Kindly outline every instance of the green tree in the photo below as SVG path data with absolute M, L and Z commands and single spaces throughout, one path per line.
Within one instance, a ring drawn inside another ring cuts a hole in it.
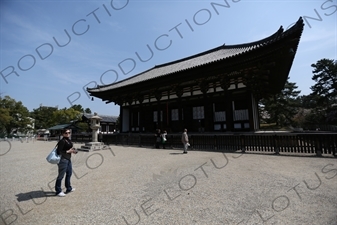
M 13 99 L 8 96 L 6 96 L 3 98 L 0 97 L 0 109 L 1 109 L 0 113 L 4 115 L 0 116 L 1 130 L 5 130 L 6 133 L 9 134 L 16 131 L 22 132 L 24 133 L 32 129 L 30 126 L 32 122 L 29 117 L 29 113 L 28 109 L 24 106 L 23 105 L 21 101 L 17 102 Z
M 80 112 L 83 113 L 83 112 L 87 113 L 91 113 L 91 112 L 90 108 L 82 109 L 84 108 L 80 105 L 74 104 L 76 105 L 72 105 L 70 108 L 76 109 L 75 110 Z
M 89 109 L 91 108 L 86 108 L 84 112 L 90 114 L 93 112 Z
M 317 103 L 315 103 L 319 100 L 318 99 L 319 96 L 309 95 L 300 95 L 302 96 L 298 96 L 297 100 L 299 105 L 303 108 L 308 109 L 315 108 L 317 107 Z
M 296 91 L 297 88 L 296 83 L 294 83 L 287 81 L 284 88 L 280 93 L 267 98 L 262 99 L 260 102 L 261 107 L 260 114 L 265 118 L 266 122 L 271 123 L 276 123 L 277 126 L 281 126 L 290 125 L 290 124 L 295 125 L 293 119 L 296 114 L 297 114 L 298 110 L 298 102 L 296 99 L 300 91 Z
M 79 104 L 78 105 L 76 104 L 74 105 L 73 105 L 69 108 L 72 108 L 77 111 L 82 112 L 84 111 L 83 107 Z
M 326 122 L 333 125 L 337 125 L 337 104 L 333 104 L 333 106 L 329 108 L 326 112 Z
M 322 123 L 337 124 L 337 113 L 336 109 L 337 99 L 337 61 L 329 59 L 322 59 L 311 65 L 314 68 L 312 72 L 313 72 L 312 80 L 316 81 L 315 85 L 311 86 L 312 93 L 310 95 L 313 100 L 314 98 L 315 105 L 309 117 L 312 122 L 318 123 Z
M 38 129 L 46 129 L 55 125 L 54 122 L 54 121 L 52 116 L 54 112 L 58 110 L 58 108 L 57 107 L 53 107 L 41 106 L 39 108 L 35 109 L 30 113 L 32 118 L 36 119 L 35 120 L 35 128 Z
M 70 123 L 72 122 L 80 119 L 81 112 L 78 111 L 73 108 L 68 108 L 70 109 L 63 108 L 65 109 L 61 109 L 54 112 L 52 116 L 54 125 L 59 124 L 65 124 Z
M 78 122 L 77 124 L 76 122 L 76 126 L 79 128 L 79 132 L 88 132 L 89 130 L 89 124 L 86 122 Z
M 337 99 L 337 61 L 329 59 L 321 59 L 315 64 L 310 65 L 314 68 L 312 79 L 317 83 L 311 87 L 312 92 L 311 95 L 317 97 L 317 105 L 328 108 L 331 104 L 336 103 Z
M 6 132 L 5 126 L 6 127 L 10 122 L 11 118 L 9 109 L 4 108 L 0 108 L 0 133 Z

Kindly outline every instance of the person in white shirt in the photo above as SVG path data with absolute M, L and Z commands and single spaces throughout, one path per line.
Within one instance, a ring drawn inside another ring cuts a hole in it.
M 183 142 L 184 152 L 182 153 L 187 154 L 188 145 L 189 146 L 190 146 L 187 132 L 187 128 L 186 130 L 185 128 L 181 138 L 182 144 Z

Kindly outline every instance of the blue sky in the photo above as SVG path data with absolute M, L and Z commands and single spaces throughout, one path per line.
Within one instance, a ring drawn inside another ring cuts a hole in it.
M 62 1 L 57 0 L 39 1 L 0 0 L 0 96 L 8 95 L 17 101 L 21 101 L 30 111 L 42 105 L 47 106 L 69 107 L 73 104 L 80 104 L 85 108 L 89 108 L 94 112 L 107 115 L 119 115 L 119 107 L 113 104 L 106 104 L 99 99 L 92 101 L 84 90 L 97 84 L 107 84 L 124 79 L 158 65 L 202 52 L 225 44 L 229 45 L 245 43 L 259 40 L 273 34 L 281 25 L 286 29 L 301 16 L 306 18 L 304 32 L 290 74 L 290 81 L 296 83 L 302 94 L 310 94 L 310 87 L 315 83 L 311 80 L 312 74 L 312 64 L 323 58 L 337 59 L 337 0 L 302 0 L 284 1 L 270 0 L 186 1 L 150 1 L 123 0 L 85 1 L 74 0 Z M 151 56 L 148 46 L 152 49 L 154 55 Z M 141 62 L 136 53 L 145 61 Z M 210 3 L 222 4 L 215 6 Z

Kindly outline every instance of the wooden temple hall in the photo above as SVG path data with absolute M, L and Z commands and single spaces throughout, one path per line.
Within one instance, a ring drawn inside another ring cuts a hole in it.
M 212 132 L 255 131 L 259 129 L 259 122 L 258 101 L 262 98 L 281 92 L 287 80 L 300 40 L 304 25 L 302 18 L 297 21 L 290 29 L 284 31 L 282 26 L 272 35 L 261 40 L 249 43 L 234 45 L 223 45 L 189 57 L 160 65 L 131 77 L 112 84 L 87 89 L 90 95 L 101 99 L 107 103 L 114 103 L 120 105 L 120 132 L 154 132 L 157 128 L 171 132 L 181 132 L 185 127 L 190 132 Z

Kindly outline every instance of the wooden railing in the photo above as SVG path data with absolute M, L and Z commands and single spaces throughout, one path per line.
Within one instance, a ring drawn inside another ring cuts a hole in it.
M 236 151 L 249 152 L 276 153 L 274 154 L 287 153 L 314 154 L 320 156 L 323 154 L 327 154 L 336 156 L 337 150 L 337 133 L 262 133 L 237 134 L 188 134 L 192 150 L 236 152 Z M 146 147 L 154 147 L 156 138 L 155 138 L 154 134 L 137 134 L 131 133 L 127 134 L 123 133 L 117 134 L 103 135 L 103 143 L 108 144 L 133 146 Z M 182 149 L 181 134 L 168 134 L 167 139 L 166 148 Z M 79 135 L 71 137 L 73 141 L 90 141 L 91 137 L 82 137 Z

